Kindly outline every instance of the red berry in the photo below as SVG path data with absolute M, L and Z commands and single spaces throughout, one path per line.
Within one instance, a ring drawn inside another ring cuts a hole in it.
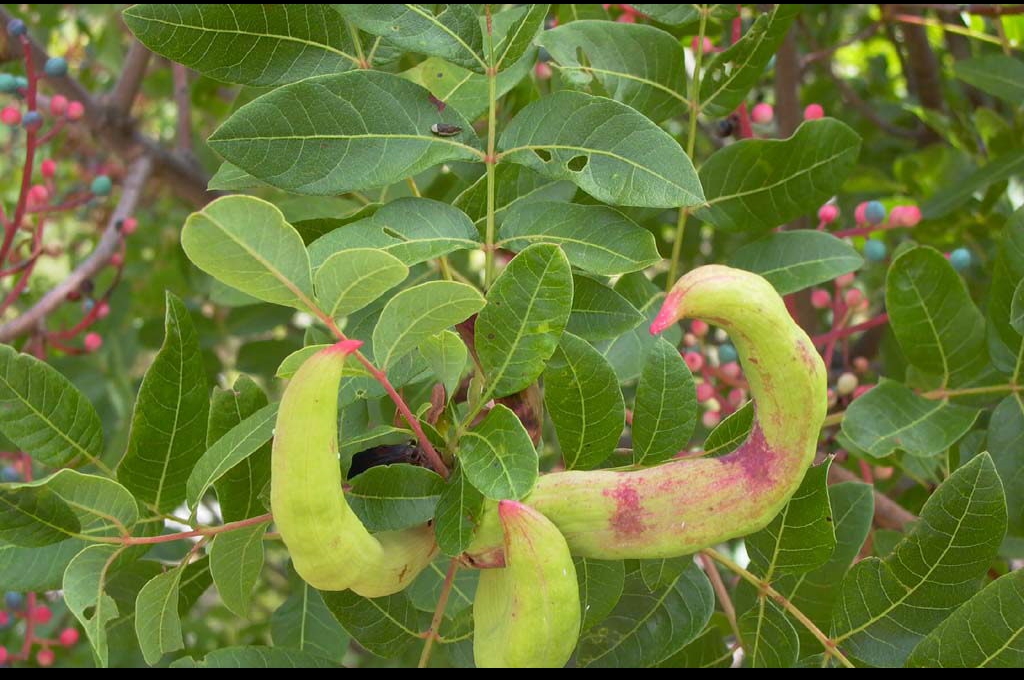
M 20 124 L 22 119 L 22 115 L 19 108 L 12 106 L 4 107 L 0 113 L 0 122 L 9 126 L 16 126 Z
M 701 320 L 694 320 L 691 324 L 691 331 L 694 335 L 698 337 L 702 337 L 706 336 L 709 330 L 709 327 L 707 323 Z
M 696 390 L 696 395 L 699 402 L 706 402 L 715 396 L 715 389 L 710 383 L 704 382 L 697 385 Z
M 856 307 L 866 299 L 860 289 L 852 288 L 845 293 L 845 303 L 850 307 Z
M 68 119 L 72 121 L 78 121 L 85 115 L 85 107 L 80 101 L 74 100 L 68 103 L 66 114 Z
M 683 356 L 685 361 L 691 372 L 699 371 L 704 365 L 704 359 L 703 355 L 697 352 L 686 352 Z
M 110 305 L 105 301 L 101 301 L 96 307 L 96 318 L 102 319 L 108 316 L 110 312 Z
M 538 62 L 535 67 L 535 74 L 538 79 L 543 80 L 551 79 L 552 73 L 552 67 L 546 62 Z
M 704 426 L 709 429 L 718 425 L 721 420 L 721 415 L 719 411 L 705 411 L 702 416 L 702 422 Z
M 815 120 L 824 117 L 824 111 L 822 105 L 814 103 L 807 106 L 804 111 L 804 120 Z
M 738 363 L 734 361 L 725 363 L 720 366 L 721 373 L 727 377 L 734 378 L 740 377 L 741 369 Z
M 835 279 L 836 283 L 839 287 L 844 288 L 850 286 L 854 282 L 855 278 L 855 273 L 851 272 L 840 276 Z
M 55 661 L 55 654 L 51 649 L 46 648 L 40 649 L 36 656 L 36 660 L 39 666 L 50 667 Z
M 84 338 L 84 347 L 86 351 L 91 353 L 97 351 L 102 347 L 103 341 L 102 336 L 94 332 L 90 332 Z
M 78 630 L 74 628 L 65 628 L 59 635 L 60 644 L 66 647 L 72 647 L 77 643 L 80 637 Z
M 744 390 L 740 388 L 733 388 L 729 393 L 727 399 L 729 404 L 734 407 L 740 406 L 746 399 L 746 394 Z
M 828 292 L 822 289 L 815 289 L 811 295 L 811 302 L 812 306 L 818 309 L 825 309 L 831 306 L 832 301 L 831 296 Z
M 870 366 L 870 362 L 867 358 L 862 356 L 858 356 L 853 359 L 852 364 L 854 369 L 859 373 L 865 373 L 869 370 Z
M 631 24 L 636 22 L 636 18 L 634 14 L 628 13 L 624 13 L 618 17 L 615 21 L 622 23 L 629 23 Z
M 49 109 L 51 114 L 58 117 L 64 115 L 67 110 L 69 102 L 68 102 L 67 98 L 61 95 L 54 95 L 51 99 Z
M 702 42 L 695 36 L 691 42 L 691 50 L 696 53 L 702 45 L 702 53 L 707 54 L 713 51 L 714 47 L 713 43 L 708 37 L 704 37 Z
M 0 611 L 0 628 L 8 626 L 10 623 L 10 615 L 5 611 Z
M 28 203 L 34 205 L 44 205 L 49 199 L 49 191 L 46 186 L 37 184 L 31 187 L 28 193 Z
M 761 124 L 768 124 L 772 122 L 774 115 L 773 107 L 769 103 L 762 102 L 754 106 L 751 112 L 751 118 L 754 123 Z
M 53 178 L 55 175 L 57 166 L 55 161 L 52 159 L 47 159 L 42 161 L 40 167 L 40 171 L 43 177 L 49 179 Z
M 120 253 L 116 253 L 111 256 L 110 261 L 111 266 L 119 268 L 124 264 L 124 257 Z
M 126 235 L 130 235 L 136 231 L 138 225 L 138 221 L 132 217 L 128 217 L 123 220 L 121 229 L 122 233 Z
M 6 647 L 0 646 L 0 664 L 4 664 L 8 661 L 9 655 L 8 651 Z
M 919 207 L 912 205 L 908 206 L 895 206 L 890 212 L 889 218 L 891 226 L 902 227 L 914 227 L 921 221 L 922 215 Z
M 867 202 L 862 202 L 858 204 L 855 210 L 854 216 L 856 224 L 863 225 L 867 223 L 866 212 L 867 206 Z
M 47 605 L 39 605 L 32 610 L 31 615 L 33 621 L 38 624 L 44 625 L 50 622 L 53 616 L 52 610 Z
M 827 224 L 834 222 L 839 217 L 839 208 L 834 204 L 828 203 L 820 207 L 818 213 L 818 217 L 821 222 Z
M 858 398 L 872 389 L 876 385 L 859 385 L 854 391 L 852 396 L 853 400 Z

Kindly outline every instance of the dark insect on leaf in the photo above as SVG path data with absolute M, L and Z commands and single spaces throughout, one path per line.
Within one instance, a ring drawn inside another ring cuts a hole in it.
M 431 132 L 436 135 L 441 136 L 454 136 L 462 132 L 462 128 L 453 124 L 443 123 L 436 123 L 431 126 Z
M 353 456 L 348 474 L 348 478 L 350 479 L 372 467 L 386 465 L 403 463 L 417 465 L 422 465 L 422 455 L 414 442 L 409 444 L 385 445 L 374 447 L 357 453 Z

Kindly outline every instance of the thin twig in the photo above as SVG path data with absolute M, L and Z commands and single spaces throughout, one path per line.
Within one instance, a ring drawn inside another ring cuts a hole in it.
M 130 123 L 131 109 L 144 80 L 152 53 L 149 49 L 133 38 L 124 60 L 124 64 L 119 78 L 114 88 L 106 98 L 104 102 L 110 112 Z
M 120 223 L 135 212 L 146 183 L 154 168 L 154 161 L 148 156 L 140 156 L 128 168 L 121 198 L 114 210 L 104 232 L 92 253 L 59 284 L 49 291 L 34 305 L 18 317 L 0 327 L 0 341 L 5 343 L 32 331 L 41 319 L 47 316 L 66 301 L 68 293 L 77 292 L 84 281 L 91 278 L 105 266 L 119 247 L 122 239 Z
M 459 565 L 459 558 L 451 559 L 432 619 L 430 627 L 425 635 L 426 641 L 418 664 L 418 668 L 425 668 L 430 659 L 433 643 L 438 637 L 444 614 L 453 584 Z
M 176 106 L 176 147 L 178 151 L 188 154 L 193 152 L 191 104 L 188 69 L 183 64 L 173 63 L 172 68 L 174 84 L 174 95 Z
M 912 523 L 917 521 L 918 517 L 911 513 L 887 496 L 874 489 L 874 513 L 875 523 L 882 528 L 903 531 Z M 828 470 L 828 480 L 830 484 L 834 484 L 846 482 L 863 482 L 858 476 L 838 465 L 833 464 Z

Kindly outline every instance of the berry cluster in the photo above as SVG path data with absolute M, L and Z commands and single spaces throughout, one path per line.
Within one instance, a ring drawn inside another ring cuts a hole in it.
M 694 319 L 689 326 L 689 331 L 684 335 L 682 356 L 690 370 L 697 378 L 696 391 L 697 399 L 703 410 L 701 422 L 708 429 L 715 427 L 722 419 L 742 406 L 747 400 L 747 384 L 743 378 L 735 347 L 729 342 L 727 334 L 721 329 L 712 330 L 706 322 Z
M 0 645 L 0 667 L 6 667 L 15 662 L 28 660 L 33 657 L 38 667 L 51 667 L 56 659 L 56 648 L 70 649 L 76 646 L 80 639 L 80 632 L 75 628 L 54 626 L 54 612 L 48 605 L 36 603 L 34 594 L 25 595 L 21 593 L 12 591 L 4 594 L 4 608 L 0 610 L 0 637 L 21 623 L 27 632 L 24 643 L 18 651 Z M 55 636 L 40 635 L 41 631 L 51 631 Z

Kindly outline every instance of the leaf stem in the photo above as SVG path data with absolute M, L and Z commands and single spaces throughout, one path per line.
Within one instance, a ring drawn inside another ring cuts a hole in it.
M 700 554 L 700 558 L 702 566 L 710 581 L 736 640 L 736 644 L 741 647 L 743 646 L 742 639 L 738 625 L 735 608 L 719 572 L 712 559 L 704 554 Z
M 358 29 L 350 22 L 346 21 L 346 25 L 350 34 L 357 57 L 357 67 L 361 69 L 369 69 L 370 65 L 366 59 L 363 52 L 359 33 Z
M 97 543 L 119 544 L 124 546 L 157 544 L 197 537 L 208 537 L 272 521 L 272 515 L 270 513 L 218 526 L 199 528 L 195 530 L 157 536 L 138 537 L 134 536 L 112 537 L 87 537 L 91 541 Z
M 487 153 L 484 159 L 486 166 L 487 204 L 485 244 L 485 261 L 484 284 L 485 289 L 489 288 L 494 278 L 495 207 L 496 180 L 495 171 L 497 160 L 495 151 L 496 139 L 497 72 L 494 62 L 494 52 L 492 22 L 490 12 L 490 5 L 486 5 L 488 50 L 489 55 L 487 71 L 488 85 L 488 128 Z
M 726 556 L 711 548 L 701 550 L 701 554 L 719 563 L 745 580 L 756 588 L 760 596 L 765 596 L 769 597 L 796 619 L 822 644 L 826 656 L 830 656 L 836 659 L 839 663 L 848 668 L 854 668 L 854 666 L 837 647 L 836 642 L 823 633 L 808 617 L 768 583 L 759 578 L 730 559 Z
M 700 6 L 700 20 L 696 42 L 694 69 L 689 100 L 690 112 L 686 153 L 693 162 L 696 141 L 698 117 L 700 109 L 700 78 L 703 55 L 704 39 L 707 23 L 707 18 L 709 10 L 707 6 Z M 684 207 L 679 212 L 666 284 L 666 292 L 670 290 L 678 276 L 686 223 L 690 210 Z
M 426 641 L 418 664 L 418 668 L 425 668 L 430 658 L 433 645 L 438 636 L 443 617 L 459 565 L 459 559 L 451 559 L 432 619 L 430 627 L 425 636 Z

